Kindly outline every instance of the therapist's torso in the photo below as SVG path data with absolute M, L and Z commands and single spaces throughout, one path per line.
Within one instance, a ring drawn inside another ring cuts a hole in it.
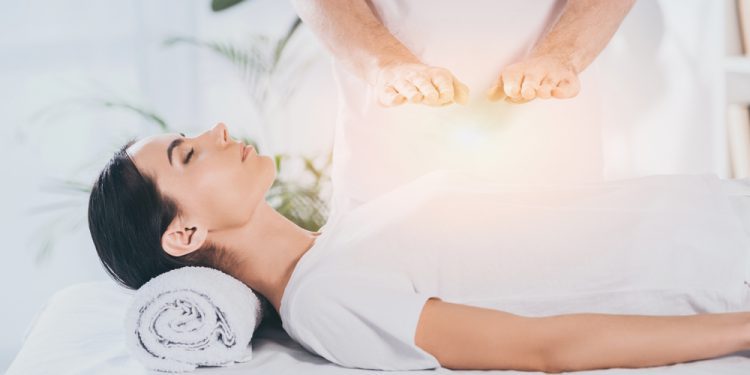
M 463 1 L 417 0 L 375 1 L 373 5 L 376 15 L 390 32 L 426 64 L 446 68 L 471 89 L 468 105 L 454 104 L 444 107 L 409 104 L 387 108 L 379 105 L 372 88 L 363 80 L 351 74 L 334 60 L 334 74 L 339 90 L 340 102 L 334 146 L 332 178 L 334 186 L 334 205 L 356 205 L 370 200 L 429 171 L 442 168 L 459 168 L 513 183 L 552 183 L 602 180 L 600 100 L 595 78 L 597 67 L 593 64 L 580 74 L 581 92 L 572 99 L 537 99 L 521 105 L 487 101 L 485 93 L 495 82 L 503 67 L 520 61 L 559 16 L 564 2 L 552 0 L 524 1 L 482 0 Z

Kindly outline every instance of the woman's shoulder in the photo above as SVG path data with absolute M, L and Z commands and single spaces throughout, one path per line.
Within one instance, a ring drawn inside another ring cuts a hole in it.
M 315 275 L 300 286 L 289 300 L 289 305 L 281 309 L 286 313 L 281 316 L 283 328 L 298 342 L 309 350 L 337 364 L 348 367 L 379 369 L 390 369 L 433 368 L 437 360 L 415 346 L 414 339 L 418 319 L 424 304 L 432 296 L 415 292 L 412 282 L 404 275 L 393 273 L 369 272 L 354 272 L 348 270 Z

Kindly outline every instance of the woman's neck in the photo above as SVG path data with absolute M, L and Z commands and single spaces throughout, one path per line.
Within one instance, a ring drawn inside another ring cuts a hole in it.
M 250 220 L 240 227 L 213 234 L 211 241 L 224 247 L 230 251 L 236 260 L 236 264 L 231 267 L 226 272 L 265 296 L 278 312 L 284 290 L 298 261 L 312 246 L 319 233 L 306 230 L 300 227 L 269 206 L 267 202 L 261 201 Z

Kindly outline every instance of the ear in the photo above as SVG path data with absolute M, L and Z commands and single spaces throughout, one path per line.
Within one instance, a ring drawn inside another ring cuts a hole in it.
M 161 239 L 161 244 L 164 251 L 173 256 L 178 257 L 188 254 L 200 248 L 206 240 L 208 231 L 204 225 L 197 223 L 192 223 L 189 225 L 179 217 L 175 217 L 166 230 Z

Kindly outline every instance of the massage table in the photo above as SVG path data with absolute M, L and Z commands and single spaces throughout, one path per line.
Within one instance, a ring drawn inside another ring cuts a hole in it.
M 6 375 L 32 375 L 39 374 L 72 375 L 95 374 L 120 375 L 165 374 L 144 369 L 138 361 L 130 356 L 126 348 L 122 324 L 125 312 L 134 292 L 123 288 L 111 281 L 98 281 L 71 285 L 55 293 L 39 311 L 29 324 L 22 348 L 13 361 Z M 280 326 L 263 324 L 255 333 L 252 341 L 253 359 L 245 363 L 238 363 L 229 367 L 202 367 L 194 372 L 202 375 L 305 374 L 320 375 L 385 373 L 392 374 L 475 374 L 479 371 L 453 370 L 446 369 L 392 372 L 343 368 L 309 352 L 290 338 Z M 734 375 L 750 375 L 750 352 L 742 352 L 718 358 L 658 367 L 638 369 L 612 369 L 576 372 L 576 374 L 599 374 L 606 375 L 627 374 Z M 523 375 L 542 373 L 494 370 L 481 372 L 485 374 Z

